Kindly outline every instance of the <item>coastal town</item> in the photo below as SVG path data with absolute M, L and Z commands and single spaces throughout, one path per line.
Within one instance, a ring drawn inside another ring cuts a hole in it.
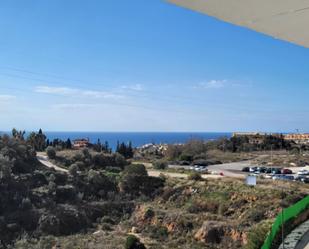
M 308 113 L 309 75 L 309 2 L 301 0 L 130 0 L 65 0 L 42 1 L 34 0 L 10 0 L 0 2 L 0 249 L 309 249 L 309 117 Z

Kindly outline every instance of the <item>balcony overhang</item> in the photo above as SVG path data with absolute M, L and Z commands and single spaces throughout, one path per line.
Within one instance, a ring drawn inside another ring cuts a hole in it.
M 200 12 L 227 22 L 254 30 L 258 32 L 266 34 L 278 39 L 283 40 L 309 48 L 309 0 L 167 0 L 168 2 Z

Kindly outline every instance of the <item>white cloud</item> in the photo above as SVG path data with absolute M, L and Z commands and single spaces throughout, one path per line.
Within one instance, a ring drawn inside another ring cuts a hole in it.
M 38 86 L 36 87 L 35 88 L 35 92 L 40 93 L 52 94 L 59 95 L 70 95 L 75 94 L 79 91 L 76 89 L 64 87 L 56 87 L 42 86 Z
M 134 91 L 141 91 L 143 90 L 143 86 L 140 84 L 136 84 L 134 85 L 124 85 L 120 88 Z
M 81 94 L 87 97 L 99 98 L 114 99 L 120 99 L 124 97 L 121 95 L 110 93 L 111 92 L 97 91 L 88 90 L 86 91 L 82 91 Z
M 228 82 L 227 80 L 209 80 L 211 81 L 203 82 L 199 83 L 197 87 L 196 88 L 212 89 L 216 89 L 225 87 Z
M 5 102 L 10 101 L 16 99 L 16 96 L 10 95 L 0 95 L 0 100 L 1 102 Z
M 100 98 L 109 99 L 119 99 L 124 97 L 122 95 L 111 93 L 113 92 L 103 91 L 87 90 L 74 88 L 64 87 L 58 87 L 42 86 L 38 86 L 33 90 L 37 93 L 42 93 L 47 94 L 58 95 L 76 97 Z
M 98 105 L 92 104 L 76 103 L 72 103 L 74 104 L 57 104 L 50 106 L 54 109 L 60 110 L 64 110 L 81 109 L 85 109 L 86 107 L 86 109 L 95 107 Z

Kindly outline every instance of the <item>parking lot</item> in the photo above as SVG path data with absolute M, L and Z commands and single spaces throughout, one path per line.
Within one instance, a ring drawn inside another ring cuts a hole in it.
M 256 166 L 252 165 L 250 161 L 244 161 L 240 162 L 230 163 L 211 165 L 207 166 L 195 165 L 169 165 L 169 168 L 178 169 L 183 169 L 190 170 L 198 172 L 202 174 L 208 174 L 219 175 L 229 177 L 240 178 L 244 178 L 248 175 L 255 175 L 258 177 L 266 179 L 276 180 L 297 181 L 305 183 L 309 183 L 309 166 L 303 167 L 291 167 L 287 168 L 272 166 L 273 167 Z
M 293 168 L 263 167 L 257 167 L 254 166 L 250 167 L 244 167 L 241 172 L 244 172 L 248 174 L 253 175 L 259 176 L 266 179 L 278 180 L 297 181 L 303 182 L 305 183 L 309 183 L 309 171 L 305 168 Z

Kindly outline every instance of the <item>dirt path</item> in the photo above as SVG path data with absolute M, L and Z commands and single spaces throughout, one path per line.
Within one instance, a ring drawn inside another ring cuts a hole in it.
M 45 166 L 49 168 L 54 168 L 55 170 L 63 172 L 68 173 L 68 170 L 60 167 L 56 165 L 49 161 L 48 157 L 45 152 L 37 152 L 37 158 L 40 163 L 41 163 Z
M 188 175 L 189 174 L 181 173 L 176 173 L 163 171 L 155 170 L 151 170 L 147 169 L 149 176 L 159 177 L 160 175 L 161 174 L 162 174 L 169 177 L 176 178 L 187 179 Z M 222 178 L 222 176 L 218 175 L 202 174 L 202 178 L 207 179 L 207 178 L 211 178 L 215 179 Z
M 217 171 L 218 173 L 223 172 L 225 176 L 230 177 L 234 177 L 239 178 L 244 177 L 244 175 L 232 172 L 227 170 L 228 169 L 235 170 L 240 168 L 244 166 L 244 163 L 236 163 L 234 164 L 226 164 L 216 165 L 210 166 L 212 171 Z M 188 175 L 188 174 L 183 173 L 179 173 L 169 172 L 157 170 L 150 169 L 150 164 L 148 164 L 147 171 L 150 176 L 159 177 L 161 173 L 162 174 L 169 177 L 176 178 L 187 179 Z M 54 168 L 55 170 L 63 172 L 68 173 L 68 170 L 60 167 L 52 163 L 49 159 L 45 152 L 38 152 L 37 155 L 37 159 L 45 166 L 49 168 Z M 220 175 L 202 174 L 202 178 L 206 179 L 209 178 L 216 179 L 224 177 Z

